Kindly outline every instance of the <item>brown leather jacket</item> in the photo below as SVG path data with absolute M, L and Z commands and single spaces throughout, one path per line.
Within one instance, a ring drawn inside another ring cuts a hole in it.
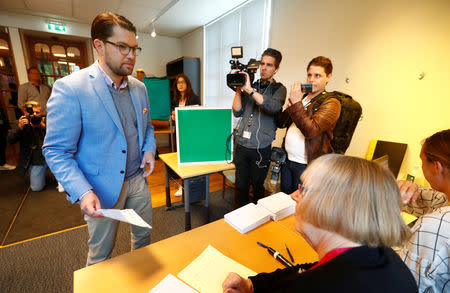
M 282 128 L 289 127 L 293 122 L 298 127 L 305 137 L 305 148 L 306 150 L 308 163 L 323 154 L 332 153 L 333 149 L 331 145 L 331 141 L 333 137 L 333 130 L 340 115 L 341 105 L 337 99 L 333 98 L 330 98 L 323 102 L 314 114 L 311 113 L 315 102 L 314 100 L 305 110 L 301 101 L 294 104 L 280 113 L 277 118 L 277 127 Z M 322 136 L 323 136 L 323 145 L 321 152 L 320 148 Z

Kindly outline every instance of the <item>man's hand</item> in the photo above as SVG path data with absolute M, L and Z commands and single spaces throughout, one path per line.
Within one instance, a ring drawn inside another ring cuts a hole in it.
M 89 192 L 81 201 L 80 207 L 82 212 L 82 213 L 94 218 L 99 218 L 103 217 L 103 214 L 97 210 L 101 209 L 101 205 L 99 200 L 97 196 L 94 192 Z
M 222 284 L 223 292 L 225 293 L 244 292 L 253 293 L 254 291 L 253 285 L 250 279 L 245 279 L 233 272 L 230 272 L 225 279 Z
M 247 75 L 246 76 L 246 80 L 245 84 L 242 88 L 242 90 L 248 94 L 250 94 L 253 90 L 252 86 L 250 82 L 250 78 L 248 73 L 242 71 L 238 73 L 243 74 Z
M 402 197 L 402 200 L 403 204 L 407 204 L 411 202 L 415 202 L 417 198 L 419 195 L 418 189 L 418 185 L 412 182 L 404 180 L 397 180 L 400 189 L 400 193 Z
M 149 167 L 147 171 L 144 172 L 143 177 L 147 177 L 148 176 L 152 173 L 154 169 L 155 161 L 153 153 L 149 152 L 145 152 L 143 158 L 140 168 L 146 168 L 144 167 L 148 164 Z
M 292 105 L 302 100 L 303 93 L 301 87 L 301 82 L 295 82 L 291 87 L 290 96 L 289 94 L 288 103 L 290 103 Z
M 22 130 L 24 129 L 25 125 L 30 124 L 30 123 L 27 117 L 25 116 L 21 116 L 19 120 L 18 125 L 19 129 Z

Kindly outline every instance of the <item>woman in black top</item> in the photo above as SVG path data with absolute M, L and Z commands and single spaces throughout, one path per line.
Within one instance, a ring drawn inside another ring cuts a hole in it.
M 230 273 L 222 284 L 223 292 L 382 292 L 417 292 L 417 286 L 413 276 L 401 259 L 390 247 L 400 245 L 412 234 L 401 217 L 401 199 L 398 184 L 390 171 L 372 162 L 359 158 L 334 154 L 326 154 L 311 162 L 301 177 L 304 185 L 290 196 L 296 201 L 295 228 L 319 255 L 319 263 L 299 265 L 270 273 L 262 273 L 245 279 L 235 273 Z
M 176 86 L 174 87 L 174 91 L 172 103 L 172 120 L 175 121 L 175 108 L 178 107 L 191 106 L 196 105 L 200 105 L 200 98 L 194 92 L 192 88 L 191 83 L 188 77 L 184 74 L 178 74 L 175 80 Z M 177 191 L 174 195 L 177 196 L 182 196 L 182 189 L 181 185 Z
M 191 83 L 188 77 L 184 74 L 179 74 L 176 78 L 176 86 L 174 87 L 174 91 L 172 103 L 172 120 L 175 120 L 175 115 L 174 109 L 177 107 L 197 105 L 200 105 L 200 98 L 194 92 L 192 88 Z

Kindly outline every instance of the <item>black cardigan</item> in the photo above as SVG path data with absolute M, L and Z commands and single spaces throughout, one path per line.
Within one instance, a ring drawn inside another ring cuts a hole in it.
M 300 265 L 291 268 L 279 269 L 271 273 L 262 273 L 250 278 L 253 284 L 255 293 L 262 292 L 380 292 L 384 293 L 393 292 L 397 293 L 414 292 L 418 292 L 417 286 L 414 278 L 409 270 L 396 253 L 390 248 L 381 247 L 379 248 L 370 248 L 366 246 L 362 246 L 347 250 L 329 261 L 313 269 L 299 273 Z
M 194 94 L 188 101 L 187 100 L 185 106 L 201 105 L 200 98 L 200 97 Z M 172 110 L 177 107 L 179 106 L 179 101 L 172 100 Z

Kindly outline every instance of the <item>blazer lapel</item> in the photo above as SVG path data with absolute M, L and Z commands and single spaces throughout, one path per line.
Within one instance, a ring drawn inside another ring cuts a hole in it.
M 111 95 L 107 87 L 105 80 L 100 71 L 100 69 L 97 61 L 91 66 L 90 76 L 92 85 L 96 92 L 99 98 L 102 102 L 111 118 L 122 134 L 124 134 L 124 132 L 122 124 Z

